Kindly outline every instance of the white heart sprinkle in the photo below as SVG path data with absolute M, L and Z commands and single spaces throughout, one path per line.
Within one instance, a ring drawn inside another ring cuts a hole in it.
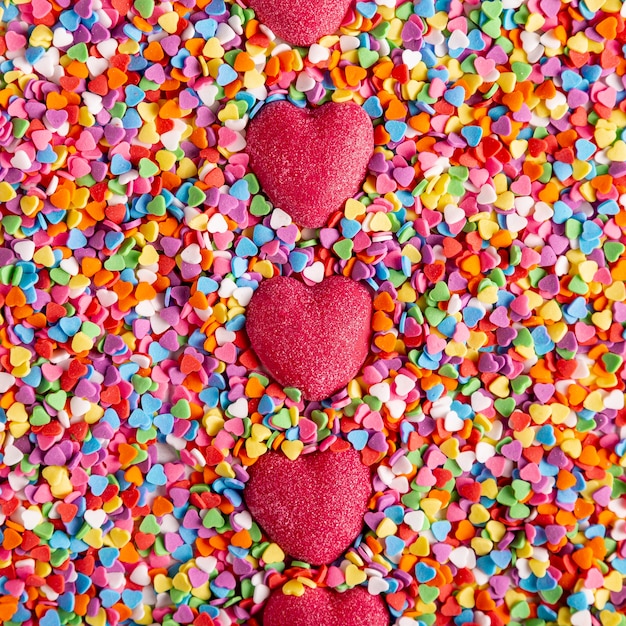
M 477 202 L 480 204 L 491 204 L 497 200 L 497 195 L 495 189 L 490 185 L 486 184 L 481 187 L 480 193 L 477 198 Z
M 249 412 L 248 403 L 245 398 L 240 398 L 228 407 L 228 411 L 233 417 L 242 418 L 248 417 Z
M 460 418 L 456 412 L 450 411 L 444 419 L 444 426 L 447 432 L 457 432 L 463 429 L 464 425 L 464 421 Z
M 415 387 L 415 380 L 403 374 L 399 374 L 394 381 L 395 389 L 395 393 L 399 396 L 404 397 L 410 393 Z
M 24 457 L 24 453 L 16 447 L 12 445 L 7 445 L 4 450 L 3 458 L 3 462 L 8 466 L 13 466 L 21 462 Z
M 457 206 L 453 205 L 446 205 L 444 209 L 444 217 L 447 224 L 454 224 L 461 221 L 466 219 L 466 215 L 464 210 Z
M 374 595 L 378 595 L 386 592 L 389 588 L 389 584 L 385 579 L 378 577 L 371 577 L 368 581 L 368 590 L 370 594 Z
M 422 57 L 421 52 L 412 50 L 404 50 L 402 54 L 402 61 L 408 68 L 410 70 L 417 66 L 420 61 L 421 63 Z
M 43 521 L 43 517 L 40 510 L 35 507 L 31 507 L 21 513 L 21 522 L 25 529 L 30 530 L 34 529 L 38 525 Z
M 448 41 L 448 45 L 449 49 L 466 49 L 470 43 L 467 35 L 460 30 L 455 30 L 451 35 Z
M 309 266 L 304 269 L 302 273 L 305 278 L 314 283 L 321 283 L 324 278 L 324 266 L 322 262 L 318 261 Z
M 217 563 L 217 559 L 211 555 L 207 557 L 198 557 L 195 559 L 195 563 L 198 569 L 210 574 L 215 570 Z
M 389 384 L 385 382 L 383 382 L 372 385 L 369 390 L 370 395 L 374 396 L 384 403 L 390 401 L 390 388 Z
M 16 379 L 12 374 L 5 372 L 0 372 L 0 393 L 4 393 L 8 391 L 15 383 Z
M 314 65 L 320 62 L 328 60 L 330 56 L 330 50 L 327 48 L 318 44 L 312 44 L 309 50 L 308 57 L 312 64 Z
M 228 225 L 223 215 L 219 213 L 215 213 L 217 214 L 212 215 L 207 224 L 207 231 L 212 234 L 217 233 L 225 233 L 228 229 Z
M 404 517 L 404 521 L 414 532 L 418 532 L 422 530 L 424 526 L 425 519 L 425 515 L 423 511 L 409 511 Z
M 134 583 L 140 586 L 145 586 L 151 583 L 151 579 L 148 573 L 148 567 L 145 563 L 141 563 L 135 567 L 130 576 L 130 580 Z
M 270 227 L 275 230 L 277 230 L 282 227 L 289 226 L 292 222 L 291 216 L 280 208 L 275 208 L 271 215 L 270 220 Z
M 240 305 L 244 307 L 248 305 L 254 293 L 252 287 L 238 287 L 233 293 L 233 295 Z
M 95 510 L 89 510 L 85 511 L 84 515 L 84 519 L 92 528 L 96 529 L 100 528 L 104 523 L 106 519 L 107 515 L 105 511 L 100 509 Z
M 253 601 L 255 604 L 259 604 L 265 601 L 269 597 L 270 593 L 270 589 L 265 585 L 261 584 L 254 587 L 253 597 Z

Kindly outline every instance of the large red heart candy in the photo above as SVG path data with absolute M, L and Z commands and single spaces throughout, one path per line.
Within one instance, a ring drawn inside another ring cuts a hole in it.
M 268 536 L 293 558 L 317 565 L 330 563 L 342 555 L 362 530 L 363 520 L 372 491 L 370 469 L 361 462 L 359 454 L 353 447 L 341 452 L 329 450 L 301 455 L 294 462 L 281 453 L 270 451 L 259 458 L 249 469 L 249 478 L 244 493 L 246 503 L 251 514 Z
M 262 282 L 250 301 L 247 312 L 246 329 L 251 344 L 263 366 L 282 386 L 299 388 L 306 400 L 322 400 L 336 392 L 356 376 L 368 353 L 371 322 L 371 299 L 365 287 L 347 277 L 332 276 L 311 288 L 290 277 L 276 277 Z
M 285 100 L 265 105 L 249 123 L 246 139 L 250 165 L 257 176 L 264 191 L 274 204 L 289 214 L 296 223 L 304 227 L 315 228 L 323 226 L 333 212 L 341 209 L 345 201 L 357 193 L 366 174 L 367 166 L 373 151 L 373 128 L 370 118 L 361 107 L 353 103 L 328 103 L 316 109 L 298 108 Z
M 373 596 L 364 587 L 357 587 L 342 593 L 320 587 L 312 589 L 307 589 L 302 596 L 286 596 L 279 590 L 273 593 L 268 600 L 263 615 L 263 626 L 389 626 L 389 614 L 380 596 Z
M 273 33 L 290 44 L 298 46 L 307 46 L 314 43 L 323 36 L 331 34 L 338 30 L 351 3 L 350 0 L 317 0 L 313 2 L 302 0 L 250 0 L 249 5 L 255 12 L 258 19 L 271 29 Z

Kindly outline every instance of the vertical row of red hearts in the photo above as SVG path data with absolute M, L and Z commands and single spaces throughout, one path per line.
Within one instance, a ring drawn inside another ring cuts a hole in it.
M 331 276 L 310 287 L 292 277 L 278 276 L 261 283 L 248 306 L 246 327 L 250 342 L 264 368 L 280 385 L 298 388 L 306 401 L 322 401 L 340 390 L 357 375 L 369 352 L 372 305 L 368 289 L 348 277 Z M 342 208 L 345 201 L 359 192 L 374 148 L 373 129 L 369 116 L 356 104 L 327 103 L 316 109 L 299 108 L 282 99 L 265 105 L 251 121 L 247 131 L 247 150 L 251 166 L 268 198 L 302 228 L 324 227 L 331 215 Z M 339 452 L 331 450 L 304 455 L 293 461 L 278 452 L 268 452 L 252 466 L 245 496 L 248 507 L 267 535 L 291 557 L 315 565 L 326 565 L 338 559 L 360 534 L 372 491 L 370 469 L 361 463 L 358 452 L 351 448 Z M 382 600 L 359 586 L 343 594 L 317 587 L 298 597 L 275 593 L 270 597 L 264 612 L 264 626 L 336 626 L 385 626 L 390 618 Z M 347 7 L 338 2 L 323 2 L 311 9 L 311 15 L 302 16 L 302 6 L 289 3 L 278 12 L 274 2 L 257 0 L 250 3 L 258 15 L 279 36 L 296 45 L 308 45 L 338 28 Z

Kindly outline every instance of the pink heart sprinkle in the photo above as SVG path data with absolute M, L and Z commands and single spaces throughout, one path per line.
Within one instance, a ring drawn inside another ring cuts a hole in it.
M 342 555 L 360 533 L 372 490 L 370 469 L 361 462 L 359 454 L 353 447 L 342 452 L 326 451 L 303 455 L 292 461 L 281 453 L 271 451 L 262 456 L 249 469 L 249 477 L 244 494 L 246 503 L 252 515 L 268 536 L 293 558 L 317 565 L 330 563 Z
M 371 324 L 371 299 L 365 287 L 347 277 L 333 276 L 310 288 L 291 277 L 276 277 L 261 283 L 248 305 L 246 329 L 252 346 L 263 366 L 281 385 L 300 389 L 307 400 L 323 400 L 340 389 L 356 376 L 368 353 Z
M 250 166 L 260 181 L 263 190 L 274 204 L 289 214 L 296 223 L 304 227 L 317 228 L 325 224 L 332 213 L 342 208 L 344 202 L 358 192 L 367 170 L 367 165 L 373 150 L 373 128 L 370 118 L 361 107 L 352 103 L 342 104 L 328 103 L 316 109 L 298 108 L 285 100 L 265 105 L 250 122 L 246 137 Z
M 339 27 L 351 3 L 350 0 L 318 0 L 314 3 L 300 0 L 250 0 L 249 5 L 255 12 L 260 21 L 272 30 L 275 35 L 294 45 L 301 46 L 307 46 L 314 43 L 323 36 L 334 33 Z
M 531 192 L 531 182 L 530 178 L 526 175 L 522 175 L 518 180 L 513 181 L 510 188 L 513 193 L 520 195 L 529 195 Z
M 371 595 L 364 587 L 357 587 L 342 593 L 320 587 L 312 589 L 307 589 L 301 597 L 284 595 L 280 590 L 271 595 L 264 610 L 263 621 L 264 626 L 340 626 L 387 626 L 389 622 L 389 615 L 382 599 L 378 596 Z
M 219 347 L 215 350 L 215 356 L 219 359 L 227 363 L 234 363 L 236 360 L 236 347 L 232 344 L 226 344 L 226 345 Z
M 474 66 L 476 70 L 480 76 L 484 76 L 488 75 L 491 71 L 495 69 L 496 65 L 495 61 L 493 59 L 481 58 L 476 58 L 474 61 Z

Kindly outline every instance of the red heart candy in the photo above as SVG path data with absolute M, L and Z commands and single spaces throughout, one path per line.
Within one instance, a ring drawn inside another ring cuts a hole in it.
M 338 30 L 351 3 L 350 0 L 318 0 L 314 3 L 301 0 L 250 0 L 249 5 L 255 12 L 258 19 L 272 30 L 274 34 L 292 45 L 303 46 L 311 45 L 323 36 L 331 34 Z
M 252 298 L 247 311 L 246 329 L 252 346 L 263 366 L 281 385 L 300 389 L 307 400 L 322 400 L 336 392 L 356 376 L 368 353 L 371 322 L 371 299 L 365 287 L 347 277 L 332 276 L 311 288 L 291 277 L 277 277 L 262 282 Z
M 366 174 L 367 166 L 373 150 L 373 128 L 370 118 L 361 107 L 353 103 L 328 103 L 316 109 L 298 108 L 285 100 L 265 105 L 249 123 L 246 139 L 250 165 L 261 183 L 263 190 L 275 205 L 289 214 L 295 222 L 304 227 L 317 228 L 325 224 L 332 213 L 342 208 L 344 202 L 358 192 Z
M 249 511 L 268 536 L 293 558 L 317 565 L 330 563 L 343 554 L 362 530 L 364 517 L 372 491 L 370 469 L 361 462 L 358 452 L 353 447 L 341 452 L 328 450 L 299 456 L 294 462 L 281 453 L 271 451 L 260 457 L 249 469 L 249 477 L 244 494 Z
M 320 587 L 312 589 L 307 589 L 302 596 L 286 596 L 279 590 L 271 595 L 264 610 L 263 619 L 263 626 L 389 626 L 389 614 L 382 599 L 378 596 L 373 596 L 364 587 L 357 587 L 342 593 Z

